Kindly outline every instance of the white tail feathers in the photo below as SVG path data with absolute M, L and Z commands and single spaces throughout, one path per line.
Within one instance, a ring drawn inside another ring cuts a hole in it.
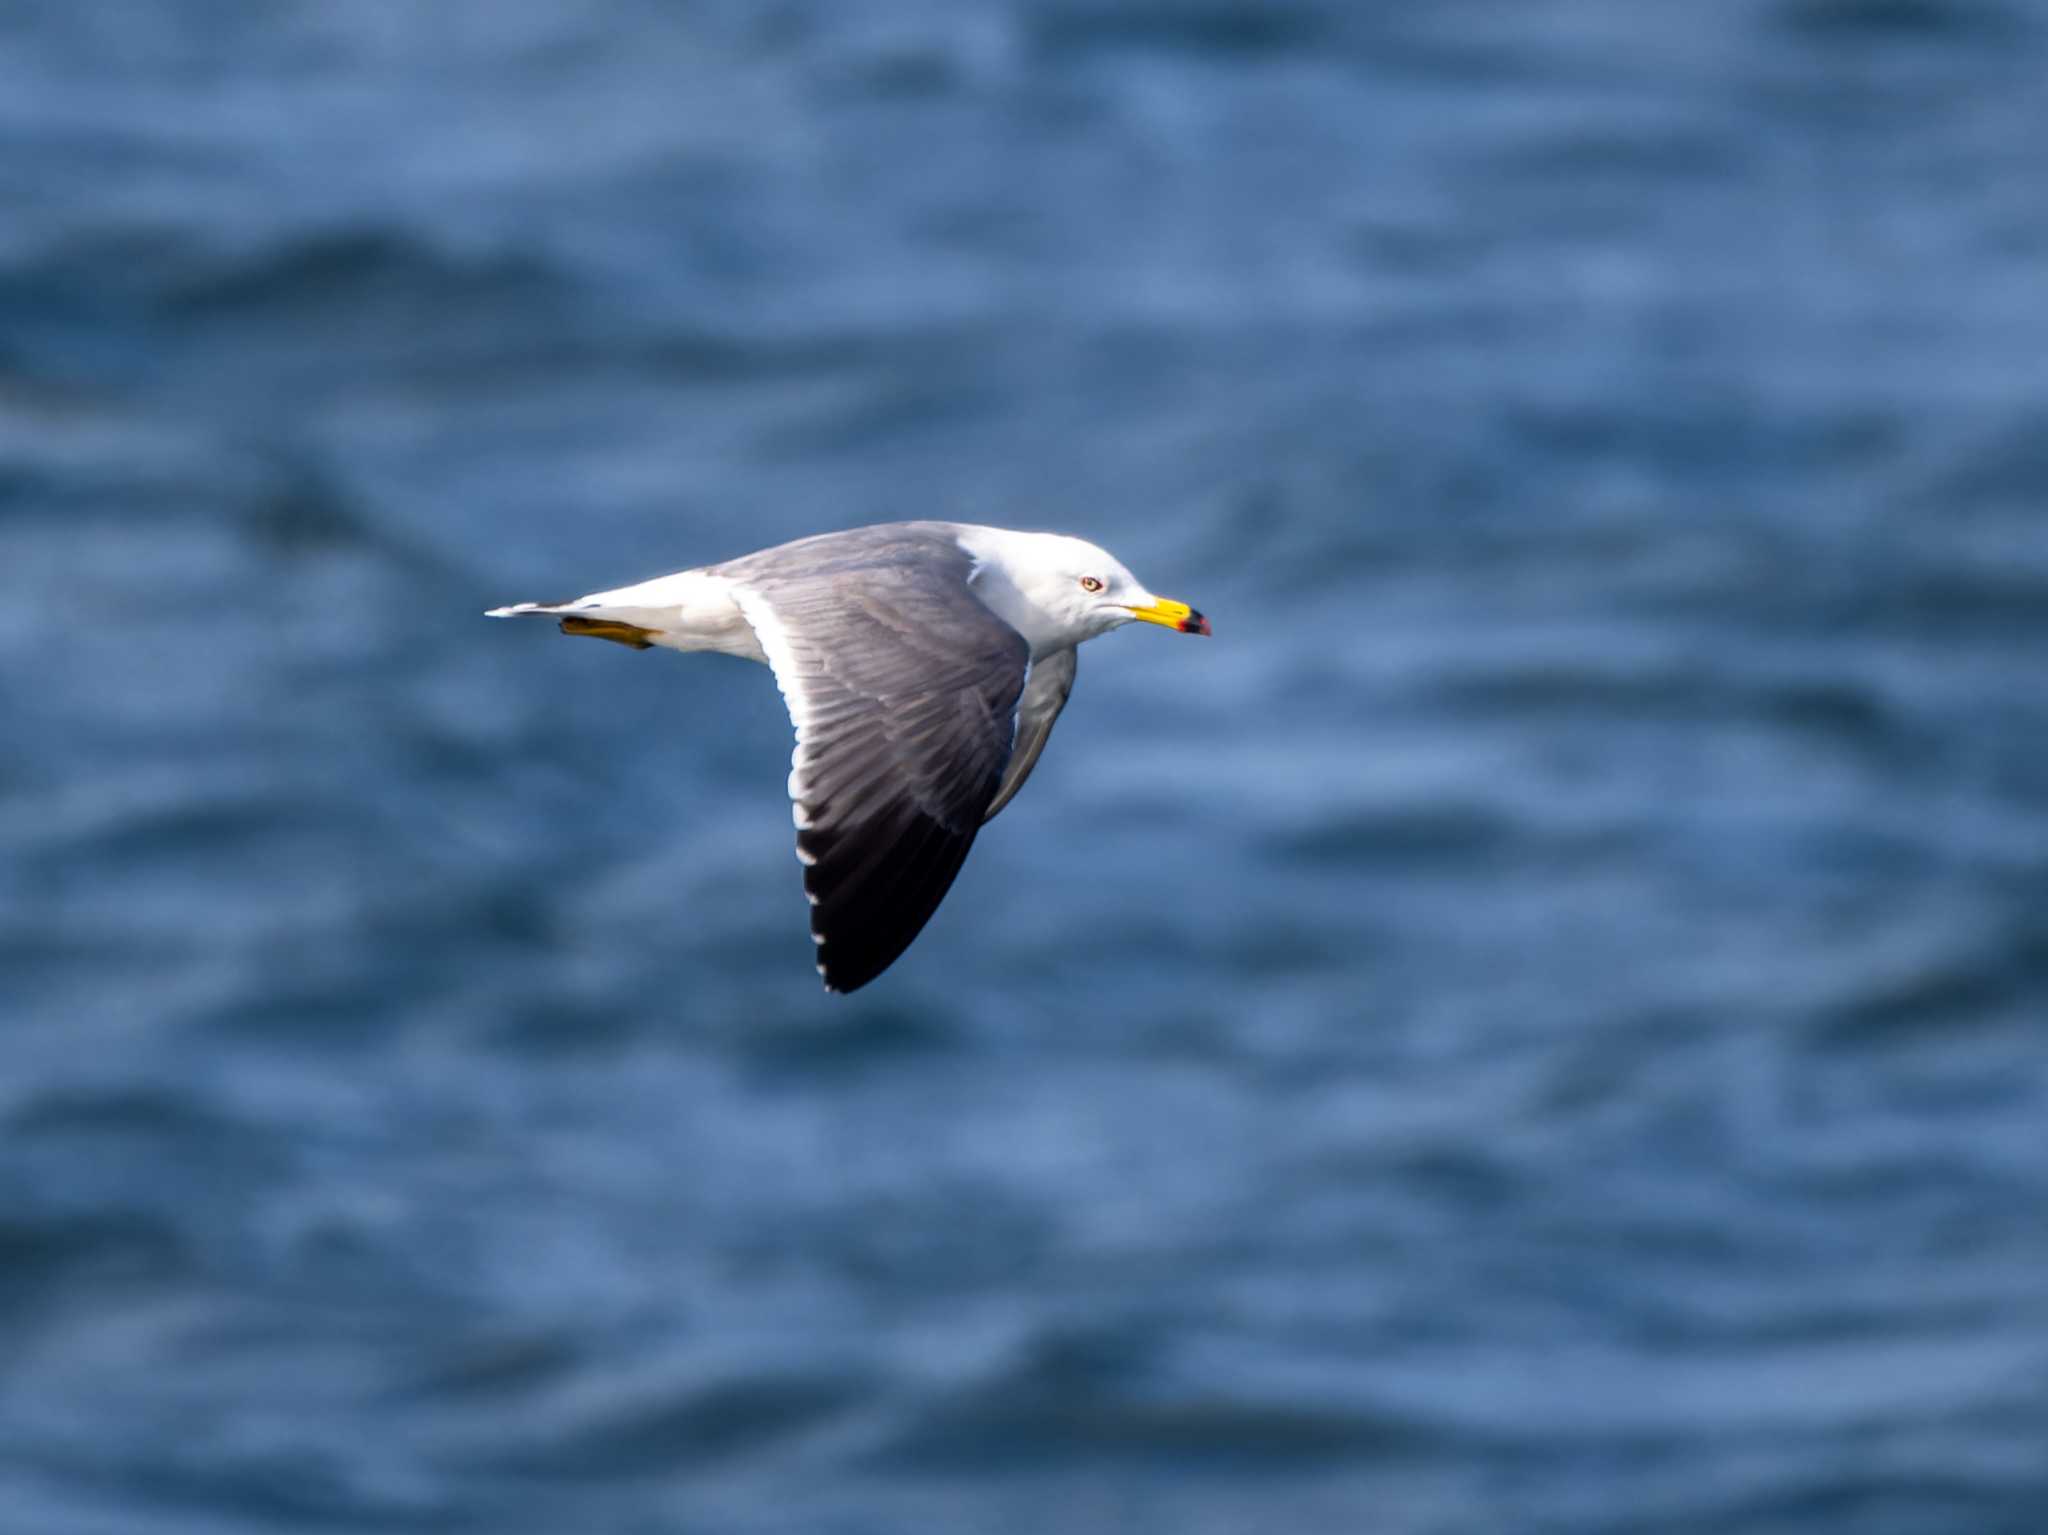
M 519 603 L 487 610 L 486 617 L 554 616 L 563 620 L 564 633 L 611 639 L 640 648 L 653 644 L 680 651 L 717 651 L 759 661 L 766 659 L 754 634 L 733 597 L 728 581 L 694 569 L 625 588 L 592 593 L 564 603 Z

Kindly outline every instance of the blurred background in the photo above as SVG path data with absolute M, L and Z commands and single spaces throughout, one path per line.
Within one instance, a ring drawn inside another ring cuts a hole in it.
M 1442 0 L 439 0 L 11 0 L 0 14 L 0 1528 L 11 1531 L 950 1532 L 2040 1532 L 2048 1511 L 2048 7 L 2023 0 Z M 765 672 L 485 623 L 482 608 L 630 581 L 823 529 L 923 515 L 1082 533 L 1214 619 L 1213 642 L 1128 631 L 1092 647 L 1052 750 L 906 959 L 855 999 L 818 991 L 783 794 L 789 727 Z

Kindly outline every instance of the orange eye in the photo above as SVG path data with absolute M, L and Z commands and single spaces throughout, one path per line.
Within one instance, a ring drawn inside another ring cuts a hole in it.
M 1084 576 L 1079 579 L 1079 584 L 1084 591 L 1091 593 L 1100 593 L 1104 588 L 1105 583 L 1100 579 L 1093 576 Z

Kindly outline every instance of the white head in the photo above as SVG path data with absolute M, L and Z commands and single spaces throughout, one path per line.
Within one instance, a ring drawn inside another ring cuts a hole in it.
M 984 601 L 1031 642 L 1034 657 L 1071 646 L 1137 619 L 1187 633 L 1209 635 L 1208 620 L 1186 604 L 1154 595 L 1115 558 L 1091 542 L 1063 535 L 977 527 L 963 530 L 959 542 L 978 562 L 972 584 Z

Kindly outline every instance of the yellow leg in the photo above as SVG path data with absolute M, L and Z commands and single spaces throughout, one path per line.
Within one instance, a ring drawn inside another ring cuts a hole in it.
M 568 616 L 561 619 L 559 627 L 564 634 L 589 636 L 612 641 L 636 649 L 651 648 L 653 631 L 623 622 Z

